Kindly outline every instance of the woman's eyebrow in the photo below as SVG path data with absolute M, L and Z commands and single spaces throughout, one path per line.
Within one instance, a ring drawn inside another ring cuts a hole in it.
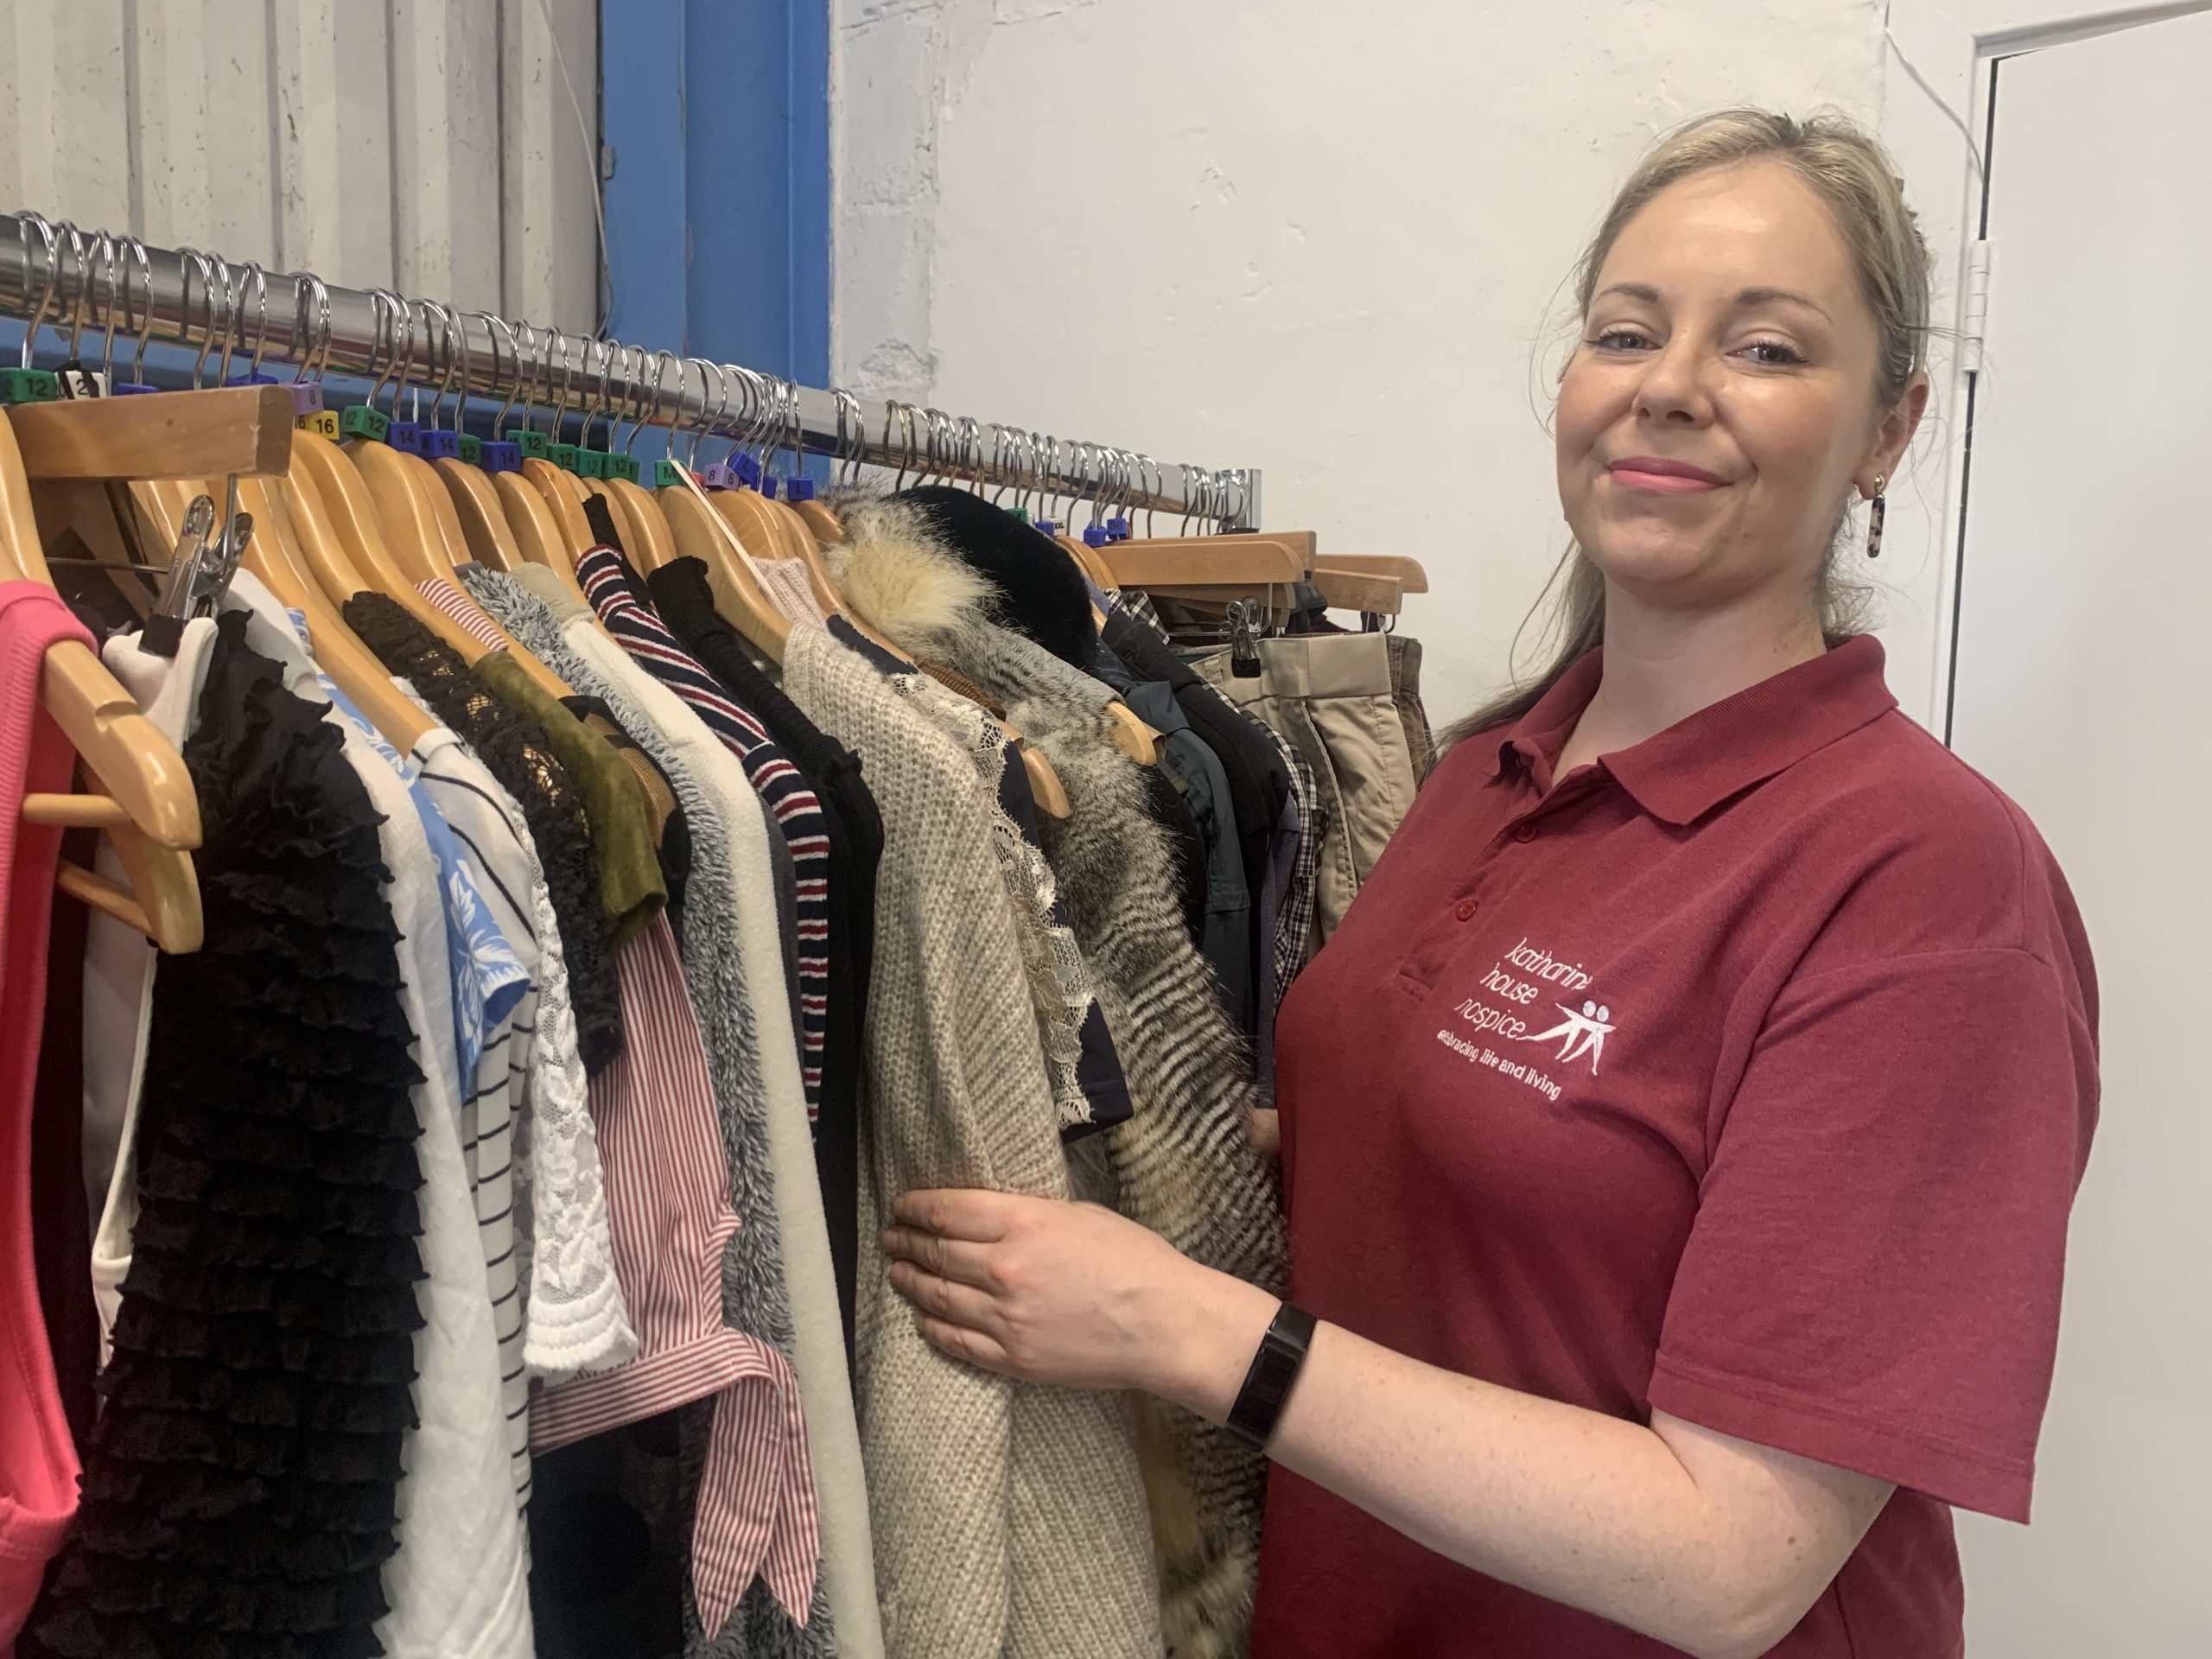
M 1787 303 L 1807 309 L 1826 320 L 1833 321 L 1825 308 L 1809 296 L 1797 291 L 1770 286 L 1757 286 L 1740 290 L 1734 297 L 1733 305 L 1736 309 L 1746 309 L 1770 303 Z M 1623 282 L 1611 284 L 1593 296 L 1592 302 L 1618 295 L 1645 304 L 1658 305 L 1663 302 L 1660 290 L 1650 284 L 1639 282 Z
M 1827 321 L 1829 315 L 1817 302 L 1802 293 L 1775 287 L 1764 286 L 1745 289 L 1735 296 L 1738 308 L 1749 308 L 1763 304 L 1779 302 L 1794 305 L 1811 311 Z

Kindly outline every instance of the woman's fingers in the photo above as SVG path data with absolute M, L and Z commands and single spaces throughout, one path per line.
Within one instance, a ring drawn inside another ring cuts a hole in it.
M 893 1286 L 923 1312 L 950 1324 L 988 1332 L 1000 1323 L 993 1298 L 982 1289 L 928 1273 L 907 1261 L 893 1262 L 889 1273 Z
M 943 1237 L 988 1243 L 1003 1238 L 1013 1208 L 1024 1201 L 1007 1195 L 982 1190 L 925 1190 L 907 1192 L 895 1199 L 892 1210 L 896 1220 L 912 1228 Z
M 881 1235 L 885 1252 L 895 1261 L 909 1262 L 934 1275 L 987 1290 L 998 1288 L 989 1268 L 991 1246 L 945 1237 L 912 1228 L 893 1226 Z
M 946 1322 L 918 1309 L 914 1318 L 918 1332 L 930 1344 L 946 1355 L 993 1372 L 1011 1375 L 1013 1369 L 1007 1354 L 994 1338 L 972 1328 Z

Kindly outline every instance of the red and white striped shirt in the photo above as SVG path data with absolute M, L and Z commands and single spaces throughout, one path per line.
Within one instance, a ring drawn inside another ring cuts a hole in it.
M 721 1267 L 725 1247 L 742 1223 L 734 1210 L 708 1066 L 671 929 L 662 916 L 615 954 L 626 1051 L 591 1083 L 591 1107 L 606 1173 L 617 1274 L 640 1349 L 625 1367 L 543 1387 L 531 1406 L 531 1446 L 542 1452 L 713 1395 L 717 1397 L 696 1507 L 691 1555 L 695 1592 L 704 1628 L 718 1630 L 757 1573 L 797 1624 L 806 1624 L 819 1560 L 818 1510 L 797 1379 L 789 1363 L 764 1341 L 728 1327 L 722 1319 Z

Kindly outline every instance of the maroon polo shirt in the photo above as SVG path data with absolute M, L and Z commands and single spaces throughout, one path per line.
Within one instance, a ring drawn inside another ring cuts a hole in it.
M 1656 1410 L 1897 1484 L 1897 1491 L 1826 1593 L 1774 1654 L 1794 1659 L 1947 1659 L 1961 1652 L 1962 1595 L 1949 1504 L 2024 1522 L 2058 1324 L 2066 1223 L 2096 1117 L 2095 989 L 2088 943 L 2060 870 L 2021 810 L 1895 709 L 1875 640 L 1859 638 L 1557 781 L 1552 768 L 1601 673 L 1592 652 L 1516 725 L 1459 743 L 1429 781 L 1338 931 L 1288 995 L 1276 1037 L 1294 1299 L 1324 1319 L 1449 1370 L 1642 1422 Z M 1675 1649 L 1448 1562 L 1309 1483 L 1277 1469 L 1267 1510 L 1254 1659 L 1640 1659 Z

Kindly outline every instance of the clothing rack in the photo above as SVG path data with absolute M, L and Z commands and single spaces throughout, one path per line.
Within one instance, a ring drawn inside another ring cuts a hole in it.
M 645 426 L 833 456 L 855 468 L 866 462 L 917 476 L 943 476 L 1089 500 L 1104 508 L 1175 512 L 1224 530 L 1260 524 L 1261 472 L 1159 462 L 1131 450 L 794 383 L 751 369 L 547 328 L 390 292 L 336 287 L 309 273 L 275 273 L 188 249 L 166 249 L 19 211 L 0 230 L 0 315 L 98 337 L 141 360 L 149 340 L 197 351 L 195 384 L 215 357 L 218 385 L 244 357 L 251 373 L 267 359 L 297 365 L 303 374 L 346 370 L 372 377 L 378 392 L 404 381 L 450 397 L 459 393 L 556 411 L 555 417 Z

